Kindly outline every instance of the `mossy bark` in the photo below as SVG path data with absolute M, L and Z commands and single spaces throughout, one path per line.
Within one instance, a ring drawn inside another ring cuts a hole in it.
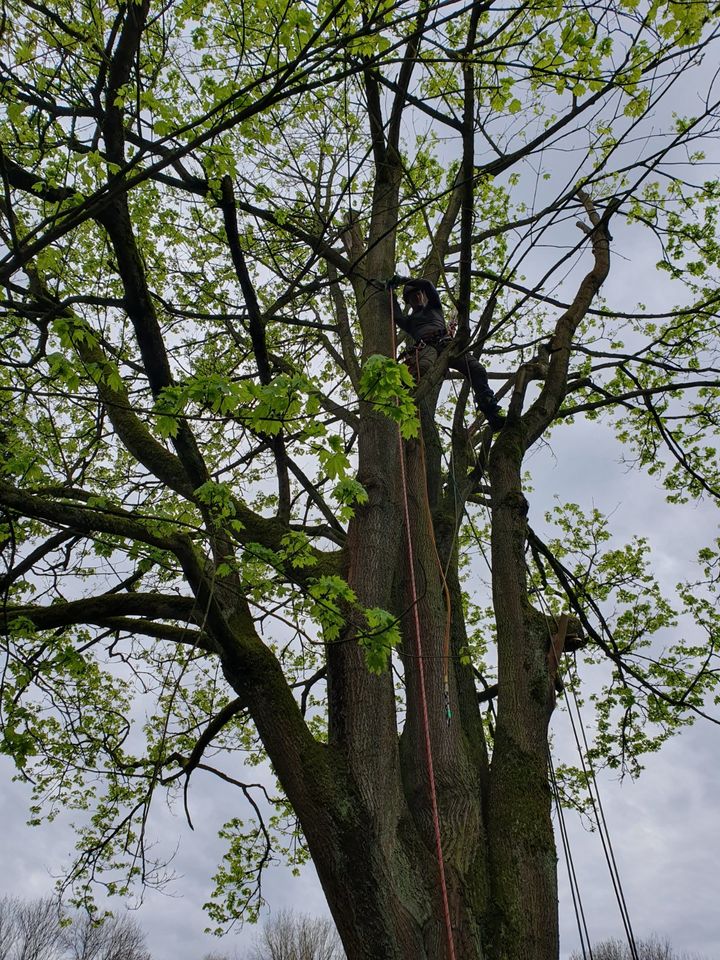
M 440 563 L 435 530 L 448 523 L 440 503 L 434 517 L 430 508 L 427 471 L 440 468 L 427 457 L 419 440 L 404 443 L 403 452 L 416 590 L 411 587 L 397 432 L 387 421 L 368 414 L 360 444 L 377 470 L 362 477 L 370 497 L 351 524 L 346 574 L 361 603 L 394 609 L 402 621 L 405 713 L 398 727 L 393 675 L 371 676 L 351 632 L 328 650 L 331 732 L 328 755 L 335 759 L 330 788 L 308 806 L 308 824 L 296 804 L 324 888 L 350 960 L 445 960 L 448 952 L 429 790 L 420 672 L 423 668 L 445 872 L 457 960 L 509 960 L 517 957 L 556 960 L 558 951 L 555 858 L 547 774 L 547 726 L 553 703 L 552 680 L 547 664 L 548 628 L 527 603 L 524 568 L 525 508 L 519 485 L 520 443 L 500 443 L 492 465 L 495 527 L 493 557 L 500 651 L 500 697 L 493 755 L 490 763 L 471 668 L 458 654 L 466 639 L 455 552 Z M 324 826 L 319 832 L 312 807 L 322 801 Z M 421 630 L 422 656 L 418 656 L 415 610 Z M 442 655 L 449 625 L 450 661 Z M 451 716 L 448 721 L 445 685 L 446 671 Z

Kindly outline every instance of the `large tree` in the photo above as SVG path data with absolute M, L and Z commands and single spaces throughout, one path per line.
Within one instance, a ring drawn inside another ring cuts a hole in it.
M 238 783 L 238 816 L 222 828 L 229 845 L 211 908 L 218 925 L 257 907 L 259 874 L 273 849 L 312 857 L 350 960 L 552 959 L 558 956 L 556 865 L 548 765 L 548 726 L 570 650 L 604 678 L 593 750 L 612 764 L 628 765 L 701 711 L 717 676 L 716 552 L 710 543 L 701 557 L 706 569 L 670 603 L 652 578 L 645 539 L 615 545 L 604 517 L 561 504 L 553 539 L 527 514 L 525 454 L 553 431 L 607 418 L 636 468 L 659 476 L 675 503 L 719 493 L 713 438 L 718 426 L 716 181 L 707 178 L 719 124 L 716 76 L 718 16 L 714 2 L 662 0 L 467 2 L 235 0 L 3 0 L 1 161 L 2 301 L 2 631 L 8 655 L 2 687 L 3 746 L 37 790 L 36 819 L 64 806 L 88 811 L 72 879 L 120 890 L 155 876 L 146 836 L 151 799 L 182 789 L 198 767 Z M 436 283 L 458 335 L 419 385 L 396 360 L 389 278 L 407 271 Z M 611 268 L 612 233 L 625 237 L 624 256 L 644 227 L 680 306 L 650 316 L 637 303 L 641 284 L 610 310 L 597 295 Z M 493 437 L 469 402 L 467 383 L 445 378 L 448 359 L 468 350 L 504 374 L 507 426 Z M 237 758 L 269 759 L 282 792 L 269 798 L 244 781 Z M 491 596 L 478 566 L 465 563 L 476 546 L 489 556 Z M 658 647 L 653 636 L 690 614 Z M 568 796 L 582 784 L 566 770 Z

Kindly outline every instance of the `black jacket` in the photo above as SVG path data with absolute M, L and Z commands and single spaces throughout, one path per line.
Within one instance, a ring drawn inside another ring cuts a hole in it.
M 435 337 L 446 335 L 447 331 L 441 303 L 437 290 L 430 281 L 422 279 L 412 281 L 414 288 L 423 290 L 428 299 L 428 304 L 424 308 L 406 313 L 400 303 L 394 294 L 394 319 L 398 326 L 416 341 L 423 340 L 431 340 Z

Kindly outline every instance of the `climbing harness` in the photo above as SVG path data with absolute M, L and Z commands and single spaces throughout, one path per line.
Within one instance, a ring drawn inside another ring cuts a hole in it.
M 445 349 L 452 341 L 452 336 L 447 332 L 443 333 L 439 332 L 431 336 L 424 337 L 417 341 L 417 345 L 423 345 L 435 349 L 438 353 Z
M 454 940 L 446 879 L 433 760 L 425 679 L 425 672 L 419 611 L 419 599 L 415 574 L 415 562 L 413 542 L 411 531 L 409 502 L 407 491 L 407 473 L 403 438 L 398 425 L 399 462 L 407 547 L 413 613 L 418 682 L 421 706 L 421 717 L 428 778 L 428 785 L 432 816 L 439 879 L 448 950 L 448 960 L 456 960 Z M 393 353 L 396 354 L 396 345 L 392 291 L 390 290 L 390 312 Z M 447 688 L 446 706 L 449 721 L 449 688 Z M 422 450 L 422 436 L 419 442 Z
M 439 355 L 452 341 L 452 336 L 448 333 L 439 333 L 435 335 L 423 337 L 410 346 L 403 348 L 399 353 L 397 357 L 398 361 L 405 362 L 412 358 L 415 358 L 416 378 L 420 379 L 420 373 L 418 361 L 419 357 L 423 350 L 429 348 L 435 351 Z

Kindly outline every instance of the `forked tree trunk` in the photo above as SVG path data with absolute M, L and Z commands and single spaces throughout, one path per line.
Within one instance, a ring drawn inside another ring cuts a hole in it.
M 499 692 L 492 760 L 487 749 L 471 665 L 461 656 L 466 637 L 455 544 L 459 520 L 441 491 L 439 446 L 435 441 L 433 397 L 422 402 L 424 444 L 420 439 L 402 444 L 403 474 L 397 428 L 382 412 L 361 399 L 357 476 L 369 495 L 350 523 L 344 573 L 361 606 L 391 610 L 402 623 L 402 677 L 396 689 L 392 672 L 370 675 L 352 625 L 328 650 L 329 760 L 335 787 L 304 804 L 287 792 L 298 814 L 349 960 L 447 960 L 451 955 L 438 862 L 426 743 L 430 740 L 452 940 L 456 960 L 558 960 L 556 857 L 551 820 L 547 762 L 547 731 L 554 700 L 547 625 L 528 603 L 525 572 L 526 506 L 521 487 L 521 464 L 528 445 L 519 396 L 514 414 L 492 447 L 487 470 L 492 492 L 492 582 L 497 625 Z M 377 86 L 370 71 L 366 78 L 376 175 L 370 223 L 365 240 L 348 233 L 348 251 L 358 270 L 352 277 L 361 330 L 363 363 L 373 354 L 392 355 L 393 325 L 388 297 L 378 280 L 394 273 L 401 165 L 397 151 L 398 123 L 393 121 L 386 140 Z M 541 431 L 560 403 L 567 372 L 567 347 L 575 324 L 605 275 L 596 267 L 571 310 L 559 321 L 549 383 L 534 406 L 532 429 Z M 447 236 L 459 209 L 456 195 L 449 206 Z M 449 663 L 442 656 L 447 629 L 451 638 Z
M 417 586 L 413 593 L 408 560 L 397 430 L 387 419 L 369 410 L 363 421 L 360 460 L 379 468 L 373 475 L 359 473 L 370 497 L 352 522 L 347 553 L 347 578 L 362 604 L 394 610 L 402 620 L 405 712 L 398 724 L 392 675 L 371 676 L 351 632 L 329 649 L 330 752 L 338 758 L 334 837 L 317 836 L 314 822 L 305 825 L 311 852 L 350 960 L 445 960 L 449 955 L 430 796 L 419 669 L 422 664 L 454 948 L 457 960 L 557 960 L 557 916 L 554 845 L 550 820 L 546 737 L 553 696 L 547 663 L 547 639 L 525 598 L 523 552 L 525 517 L 507 442 L 492 462 L 497 538 L 493 543 L 495 591 L 501 614 L 501 692 L 494 752 L 490 766 L 471 669 L 458 657 L 466 636 L 454 554 L 447 573 L 452 608 L 448 722 L 445 699 L 443 645 L 446 623 L 445 592 L 427 495 L 426 462 L 420 441 L 405 442 L 406 485 Z M 415 603 L 421 632 L 422 661 L 418 658 L 415 631 Z M 448 519 L 436 512 L 440 525 Z
M 461 655 L 466 636 L 453 535 L 459 520 L 441 489 L 431 399 L 422 404 L 428 455 L 422 440 L 409 441 L 400 446 L 396 427 L 384 413 L 361 399 L 358 443 L 359 477 L 369 496 L 350 524 L 343 571 L 361 606 L 391 610 L 401 623 L 403 675 L 396 692 L 393 673 L 369 674 L 351 617 L 344 635 L 329 645 L 327 658 L 329 742 L 325 749 L 308 734 L 290 691 L 278 688 L 271 699 L 254 691 L 267 691 L 268 679 L 254 685 L 229 666 L 225 669 L 238 692 L 243 692 L 288 797 L 298 815 L 349 960 L 445 960 L 453 955 L 459 960 L 558 960 L 556 857 L 551 819 L 547 734 L 554 701 L 548 624 L 528 601 L 525 562 L 527 504 L 522 493 L 521 468 L 526 450 L 552 422 L 565 394 L 572 336 L 609 270 L 609 245 L 606 225 L 585 195 L 595 262 L 567 311 L 556 321 L 543 387 L 524 414 L 525 369 L 519 368 L 506 426 L 494 441 L 487 462 L 492 514 L 492 584 L 498 648 L 497 723 L 489 762 L 471 666 Z M 398 170 L 385 164 L 376 184 L 373 218 L 365 255 L 356 257 L 364 271 L 354 288 L 363 335 L 363 361 L 373 353 L 392 354 L 392 321 L 388 299 L 376 279 L 392 272 L 397 209 Z M 430 738 L 453 952 L 449 944 L 436 846 L 425 735 Z M 443 651 L 448 595 L 450 599 L 450 651 L 446 702 Z M 287 716 L 269 713 L 267 703 L 284 703 Z M 262 664 L 267 656 L 259 642 L 253 656 Z M 468 485 L 466 463 L 455 482 Z M 413 553 L 413 587 L 407 533 Z

